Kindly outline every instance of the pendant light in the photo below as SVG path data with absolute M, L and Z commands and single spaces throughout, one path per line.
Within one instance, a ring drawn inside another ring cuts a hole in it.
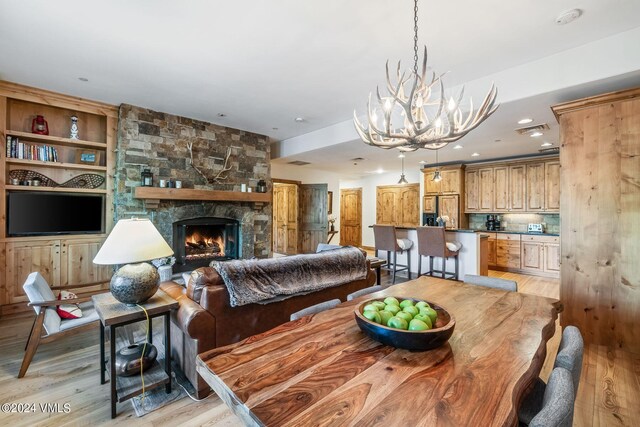
M 436 150 L 436 171 L 434 172 L 433 179 L 434 182 L 439 182 L 443 179 L 442 178 L 439 167 L 438 160 L 438 150 Z
M 398 182 L 398 184 L 402 184 L 403 185 L 408 184 L 408 182 L 405 176 L 404 171 L 404 161 L 405 155 L 403 154 L 399 154 L 401 155 L 397 156 L 401 158 L 402 171 L 401 174 L 400 179 Z

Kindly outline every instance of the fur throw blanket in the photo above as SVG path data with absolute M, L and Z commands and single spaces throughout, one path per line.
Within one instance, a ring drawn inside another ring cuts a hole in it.
M 215 268 L 222 278 L 230 296 L 230 303 L 232 307 L 261 302 L 272 302 L 274 297 L 280 300 L 296 295 L 312 292 L 366 278 L 367 274 L 366 257 L 360 249 L 353 247 L 343 247 L 338 249 L 330 250 L 314 254 L 297 255 L 277 258 L 249 260 L 235 260 L 220 262 L 212 262 L 211 267 Z

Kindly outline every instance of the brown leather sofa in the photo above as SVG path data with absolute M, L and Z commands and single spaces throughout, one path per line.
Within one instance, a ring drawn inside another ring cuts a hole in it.
M 165 282 L 160 285 L 161 289 L 179 302 L 179 310 L 172 312 L 171 333 L 172 358 L 177 361 L 196 390 L 199 399 L 209 395 L 210 388 L 197 373 L 195 364 L 197 355 L 208 350 L 237 342 L 248 337 L 271 329 L 288 321 L 291 314 L 302 309 L 318 303 L 337 298 L 345 302 L 348 294 L 373 285 L 376 281 L 376 274 L 367 260 L 367 278 L 303 295 L 294 296 L 284 300 L 265 304 L 250 304 L 231 308 L 229 295 L 222 279 L 214 268 L 209 267 L 199 268 L 192 273 L 186 288 L 174 282 Z

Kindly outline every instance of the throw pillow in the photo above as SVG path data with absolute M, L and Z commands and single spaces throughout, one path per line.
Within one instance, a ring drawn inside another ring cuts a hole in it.
M 57 306 L 56 310 L 59 316 L 63 319 L 76 319 L 82 317 L 82 312 L 78 304 L 62 304 Z M 73 293 L 62 290 L 58 296 L 58 300 L 62 301 L 77 298 L 77 296 Z

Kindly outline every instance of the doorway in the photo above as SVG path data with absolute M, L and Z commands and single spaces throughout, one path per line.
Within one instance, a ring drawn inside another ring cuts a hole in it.
M 362 246 L 362 188 L 340 189 L 340 244 L 344 246 L 348 245 L 358 247 Z
M 274 253 L 291 255 L 298 253 L 298 183 L 273 182 L 273 245 L 272 249 Z

